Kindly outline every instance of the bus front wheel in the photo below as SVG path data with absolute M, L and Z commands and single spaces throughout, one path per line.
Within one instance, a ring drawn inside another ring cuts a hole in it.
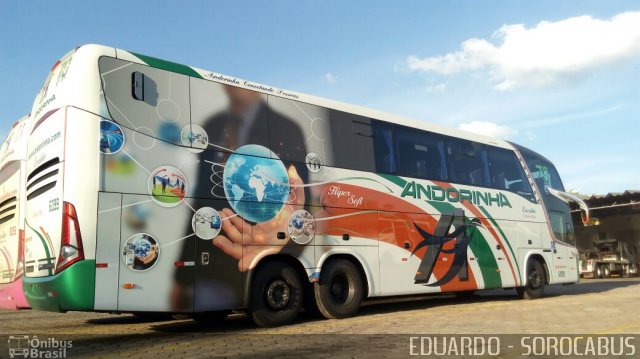
M 290 265 L 283 262 L 270 262 L 259 268 L 256 271 L 251 290 L 251 295 L 248 313 L 256 325 L 263 327 L 272 327 L 287 324 L 295 320 L 302 306 L 303 287 L 298 274 Z
M 518 294 L 521 298 L 526 299 L 536 299 L 542 297 L 544 293 L 544 288 L 546 284 L 546 276 L 544 268 L 542 264 L 537 260 L 529 260 L 527 267 L 527 281 L 525 286 L 516 288 Z
M 317 307 L 321 314 L 328 319 L 334 319 L 350 317 L 358 311 L 364 295 L 363 284 L 360 272 L 352 262 L 342 259 L 336 259 L 327 263 L 321 272 L 319 282 L 314 285 L 314 291 Z

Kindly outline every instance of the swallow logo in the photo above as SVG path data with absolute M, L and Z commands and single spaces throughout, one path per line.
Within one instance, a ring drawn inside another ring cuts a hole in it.
M 418 250 L 427 246 L 426 252 L 418 268 L 414 278 L 414 284 L 425 284 L 432 287 L 442 286 L 458 276 L 461 281 L 468 281 L 468 272 L 467 253 L 471 238 L 467 230 L 475 227 L 482 226 L 478 219 L 474 219 L 465 224 L 465 217 L 463 209 L 455 209 L 454 215 L 442 215 L 433 234 L 429 233 L 414 223 L 417 230 L 423 238 L 413 251 L 412 256 Z M 454 254 L 454 259 L 447 273 L 434 283 L 428 284 L 433 272 L 434 267 L 441 253 L 450 254 Z M 442 248 L 447 242 L 455 240 L 454 248 L 445 250 Z M 452 225 L 456 228 L 450 234 L 450 229 Z

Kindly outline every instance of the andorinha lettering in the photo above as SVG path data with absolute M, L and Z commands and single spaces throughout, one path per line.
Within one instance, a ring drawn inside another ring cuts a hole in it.
M 223 82 L 235 85 L 240 85 L 240 83 L 237 79 L 229 77 L 222 75 L 215 74 L 213 73 L 209 73 L 208 76 L 209 78 Z
M 410 181 L 404 186 L 401 197 L 411 196 L 416 199 L 423 199 L 426 201 L 446 201 L 454 203 L 458 202 L 462 203 L 466 201 L 475 205 L 483 205 L 503 207 L 512 207 L 507 197 L 502 193 L 498 193 L 493 195 L 489 192 L 474 191 L 465 189 L 445 188 L 440 186 L 430 185 L 424 186 L 414 181 Z

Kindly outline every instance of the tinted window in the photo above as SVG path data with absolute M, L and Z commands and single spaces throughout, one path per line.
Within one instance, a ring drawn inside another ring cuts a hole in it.
M 396 173 L 397 169 L 393 143 L 393 134 L 391 125 L 378 121 L 373 121 L 374 147 L 374 153 L 376 164 L 376 172 L 391 173 Z
M 444 158 L 444 143 L 440 136 L 427 132 L 401 126 L 397 126 L 396 130 L 399 173 L 404 176 L 438 180 L 443 180 L 447 178 L 447 170 Z
M 575 245 L 575 238 L 573 226 L 572 219 L 568 211 L 554 211 L 552 210 L 548 212 L 552 230 L 556 239 Z
M 520 162 L 513 151 L 490 146 L 488 149 L 489 167 L 492 181 L 492 186 L 495 188 L 511 191 L 528 197 L 533 195 L 530 185 Z
M 339 167 L 372 172 L 395 173 L 395 157 L 393 151 L 393 142 L 391 126 L 382 122 L 344 112 L 331 110 L 331 125 L 334 150 L 337 155 L 335 159 L 335 165 Z
M 534 152 L 523 147 L 516 145 L 523 157 L 532 175 L 541 194 L 550 222 L 554 234 L 557 239 L 573 244 L 575 243 L 574 230 L 568 204 L 551 194 L 548 189 L 550 187 L 564 192 L 564 187 L 555 166 L 545 158 Z
M 491 180 L 489 175 L 487 150 L 486 146 L 470 141 L 459 139 L 450 138 L 446 140 L 449 180 L 450 182 L 466 184 L 478 186 L 491 186 Z
M 538 186 L 541 191 L 547 192 L 547 188 L 549 187 L 563 191 L 565 190 L 559 176 L 555 168 L 552 164 L 540 159 L 531 159 L 527 163 L 532 175 Z

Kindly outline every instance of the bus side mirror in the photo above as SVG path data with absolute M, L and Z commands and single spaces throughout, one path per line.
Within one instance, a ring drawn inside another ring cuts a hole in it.
M 590 212 L 587 204 L 580 198 L 572 194 L 554 189 L 550 187 L 547 187 L 548 191 L 554 196 L 566 203 L 573 202 L 577 203 L 581 210 L 581 218 L 583 225 L 587 225 L 590 221 Z

